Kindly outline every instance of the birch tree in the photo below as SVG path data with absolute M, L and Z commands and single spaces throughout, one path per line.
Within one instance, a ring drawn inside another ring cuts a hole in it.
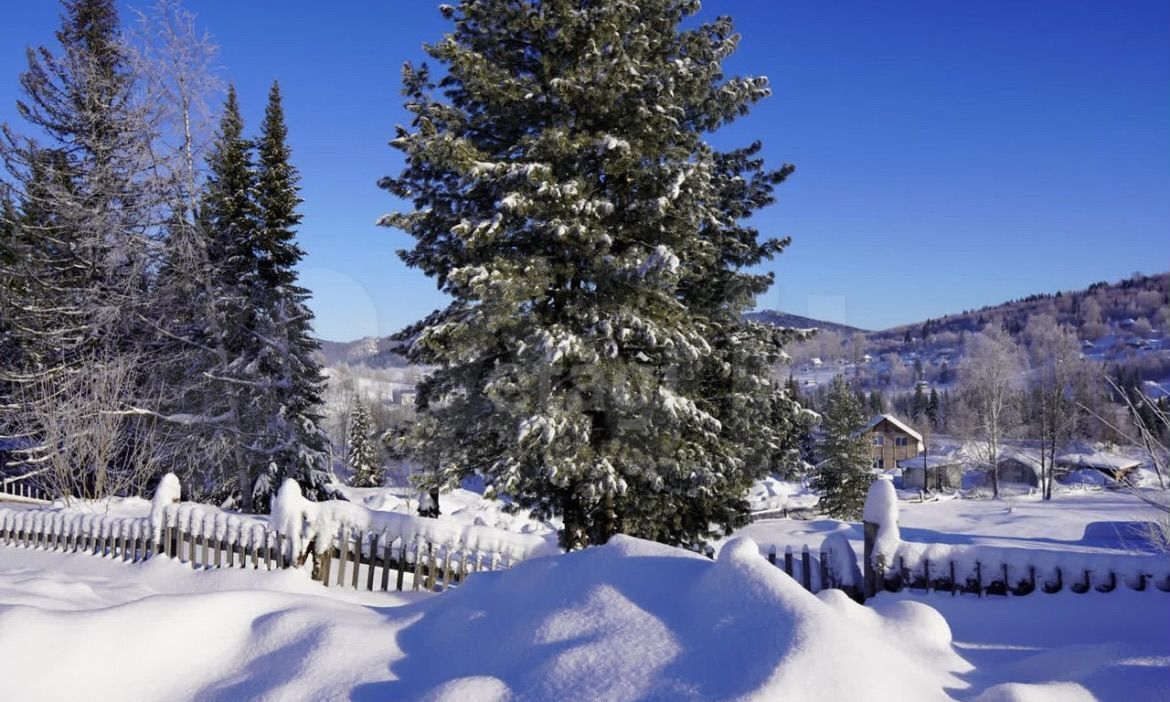
M 979 334 L 968 340 L 966 357 L 963 364 L 965 393 L 976 415 L 976 436 L 982 445 L 980 457 L 991 477 L 994 498 L 999 498 L 999 472 L 998 467 L 1001 444 L 1006 429 L 1008 416 L 1016 400 L 1016 391 L 1021 382 L 1024 368 L 1022 355 L 1014 340 L 998 326 L 990 325 Z

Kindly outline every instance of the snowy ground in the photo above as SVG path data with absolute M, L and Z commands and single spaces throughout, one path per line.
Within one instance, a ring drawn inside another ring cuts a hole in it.
M 645 542 L 626 540 L 610 547 L 522 564 L 512 571 L 477 575 L 465 589 L 436 596 L 325 590 L 297 573 L 196 572 L 164 560 L 132 566 L 87 556 L 3 548 L 0 564 L 0 679 L 6 700 L 196 700 L 283 699 L 293 700 L 629 700 L 770 699 L 833 700 L 1157 700 L 1170 698 L 1170 599 L 1165 593 L 1062 594 L 980 600 L 972 597 L 884 595 L 871 607 L 858 606 L 834 591 L 813 597 L 759 558 L 750 542 L 733 545 L 716 562 Z
M 465 588 L 438 595 L 324 589 L 299 572 L 199 571 L 161 559 L 134 566 L 81 554 L 44 553 L 0 545 L 0 700 L 239 700 L 686 700 L 713 699 L 1065 701 L 1170 700 L 1170 594 L 1158 591 L 985 597 L 886 592 L 862 608 L 834 591 L 813 597 L 757 555 L 771 545 L 817 548 L 828 534 L 841 533 L 861 547 L 857 526 L 824 519 L 760 521 L 739 531 L 760 543 L 723 541 L 716 563 L 689 553 L 628 539 L 609 547 L 521 564 L 511 571 L 477 574 Z M 1073 489 L 1048 502 L 1027 496 L 1006 500 L 952 500 L 898 503 L 903 538 L 907 540 L 1071 551 L 1103 551 L 1127 546 L 1121 522 L 1151 518 L 1150 508 L 1124 492 Z M 546 534 L 557 527 L 503 512 L 502 505 L 465 489 L 443 497 L 444 519 L 504 527 L 512 531 Z M 350 499 L 379 509 L 411 511 L 407 496 L 386 490 L 350 491 Z M 139 515 L 150 503 L 130 500 L 108 507 L 118 514 Z M 761 494 L 786 495 L 786 484 L 759 485 Z
M 977 544 L 1050 550 L 1095 551 L 1138 548 L 1142 545 L 1127 523 L 1156 519 L 1156 510 L 1123 491 L 1075 489 L 1060 493 L 1051 501 L 1042 501 L 1038 495 L 1023 495 L 1008 499 L 947 499 L 919 503 L 912 500 L 899 502 L 899 525 L 903 540 L 932 543 Z M 815 552 L 830 533 L 840 533 L 852 541 L 859 553 L 862 536 L 860 525 L 828 519 L 801 520 L 791 519 L 775 519 L 756 522 L 735 533 L 749 536 L 765 548 L 775 545 L 781 553 L 789 544 L 798 551 L 805 543 Z

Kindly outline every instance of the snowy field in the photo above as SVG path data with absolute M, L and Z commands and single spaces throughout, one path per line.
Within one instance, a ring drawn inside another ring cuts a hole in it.
M 1050 550 L 1088 552 L 1122 549 L 1135 550 L 1142 545 L 1126 523 L 1148 521 L 1158 517 L 1155 509 L 1122 491 L 1074 489 L 1058 493 L 1052 501 L 1043 501 L 1038 494 L 1022 495 L 1002 500 L 980 499 L 946 499 L 922 502 L 906 500 L 900 502 L 898 520 L 903 540 L 918 542 L 983 545 Z M 755 522 L 735 534 L 750 536 L 765 548 L 775 545 L 779 551 L 790 545 L 797 549 L 806 543 L 815 552 L 829 534 L 840 533 L 850 540 L 859 553 L 862 537 L 860 525 L 828 519 L 801 520 L 774 519 Z
M 1159 590 L 1045 594 L 1011 597 L 886 592 L 861 607 L 834 590 L 812 596 L 759 555 L 772 545 L 818 548 L 822 539 L 837 532 L 861 545 L 858 527 L 825 519 L 757 521 L 722 543 L 715 562 L 686 552 L 628 538 L 585 552 L 527 561 L 508 571 L 476 574 L 465 587 L 442 594 L 376 593 L 322 587 L 300 572 L 198 571 L 162 558 L 134 566 L 81 554 L 48 553 L 0 546 L 0 700 L 39 700 L 492 700 L 953 700 L 1047 702 L 1170 700 L 1170 595 Z M 903 540 L 1104 553 L 1126 545 L 1117 523 L 1150 518 L 1149 508 L 1124 492 L 1071 490 L 1049 503 L 1033 498 L 898 503 Z M 503 513 L 500 504 L 463 489 L 444 497 L 444 519 L 548 536 L 555 526 Z M 408 497 L 390 490 L 349 491 L 353 501 L 387 511 L 409 511 Z M 114 504 L 113 511 L 133 516 L 150 508 L 144 500 Z M 777 483 L 759 489 L 773 494 L 788 489 Z

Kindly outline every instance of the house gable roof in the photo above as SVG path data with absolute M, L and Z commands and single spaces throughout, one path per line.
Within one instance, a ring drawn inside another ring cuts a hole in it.
M 898 418 L 890 414 L 883 414 L 873 417 L 863 430 L 863 433 L 870 431 L 884 420 L 888 420 L 905 433 L 913 437 L 919 442 L 923 442 L 923 436 Z

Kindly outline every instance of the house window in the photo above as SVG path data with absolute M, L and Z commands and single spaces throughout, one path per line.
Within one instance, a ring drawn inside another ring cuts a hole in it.
M 873 468 L 880 470 L 884 470 L 884 458 L 873 459 Z
M 895 437 L 895 446 L 899 447 L 903 447 L 908 446 L 908 437 Z
M 884 435 L 878 434 L 873 435 L 873 446 L 884 446 Z

